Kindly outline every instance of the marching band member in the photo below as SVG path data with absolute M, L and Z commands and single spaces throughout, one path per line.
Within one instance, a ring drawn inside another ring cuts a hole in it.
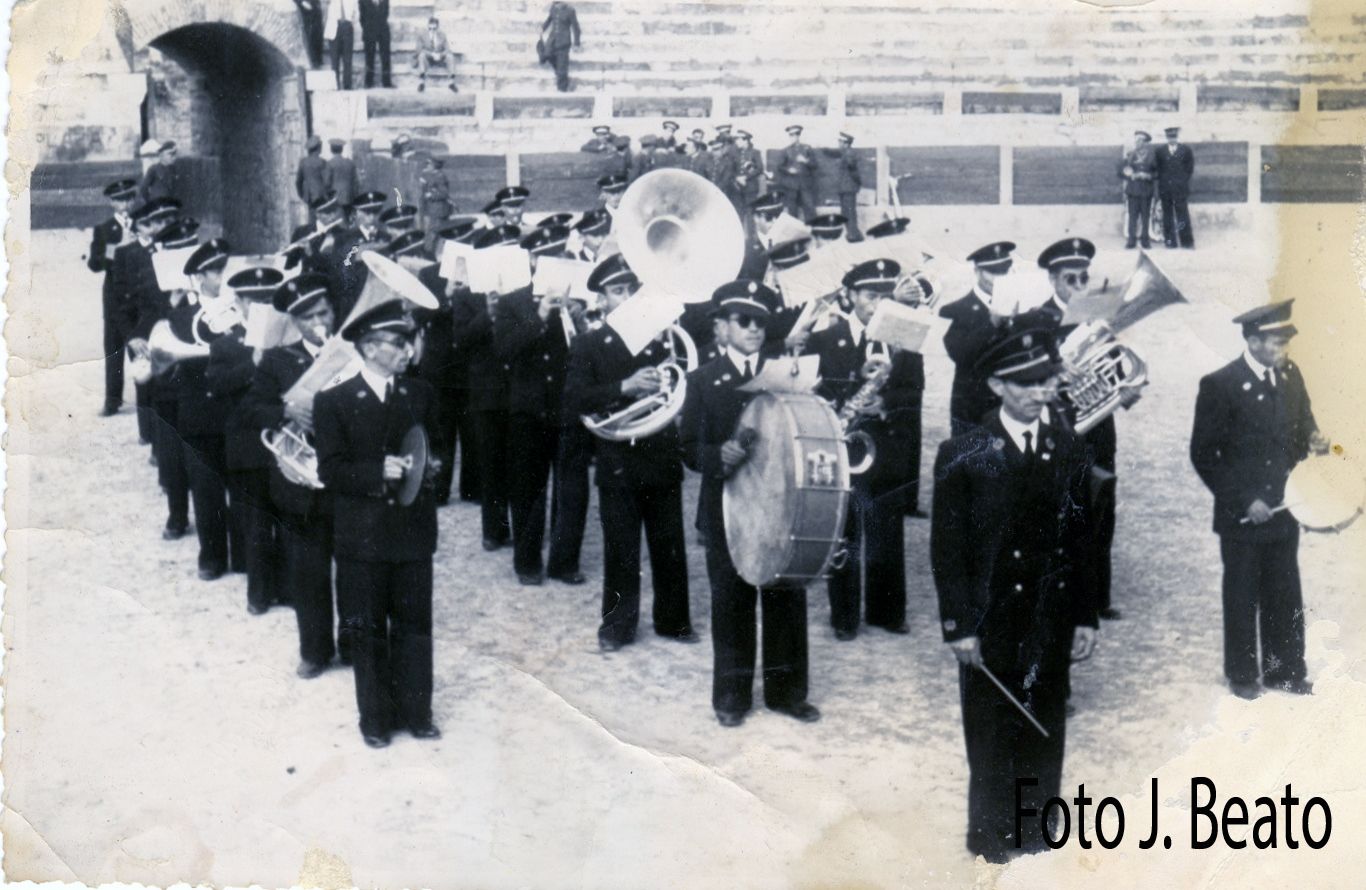
M 368 275 L 368 269 L 359 257 L 360 252 L 367 250 L 379 251 L 394 237 L 380 224 L 379 215 L 386 201 L 384 192 L 370 191 L 357 196 L 354 204 L 355 224 L 337 235 L 329 265 L 329 290 L 336 304 L 334 309 L 338 317 L 346 319 L 363 288 Z
M 516 227 L 521 227 L 525 203 L 531 193 L 525 186 L 506 186 L 495 193 L 495 199 L 498 203 L 501 214 L 501 224 Z
M 509 479 L 502 462 L 508 453 L 508 365 L 494 350 L 493 322 L 502 295 L 497 293 L 481 294 L 466 290 L 457 293 L 453 310 L 453 326 L 456 348 L 466 354 L 469 385 L 469 409 L 474 418 L 479 465 L 482 541 L 485 550 L 494 551 L 511 541 Z M 474 243 L 475 250 L 517 244 L 521 237 L 520 228 L 509 225 L 501 225 L 483 232 Z
M 1097 619 L 1088 589 L 1085 510 L 1088 463 L 1084 448 L 1065 428 L 1041 420 L 1041 412 L 1055 394 L 1059 371 L 1047 331 L 1021 331 L 1010 336 L 980 359 L 983 373 L 1003 404 L 986 422 L 942 443 L 936 461 L 930 555 L 944 637 L 960 664 L 960 692 L 969 771 L 967 849 L 993 863 L 1019 853 L 1044 849 L 1038 818 L 1024 821 L 1023 837 L 1015 835 L 1016 805 L 1042 810 L 1044 802 L 1060 792 L 1070 661 L 1088 658 L 1095 644 Z M 1048 730 L 1046 739 L 989 679 L 988 671 Z M 1017 778 L 1037 778 L 1037 784 L 1017 787 Z
M 613 173 L 600 176 L 596 182 L 599 192 L 599 206 L 611 216 L 617 208 L 628 185 L 627 177 L 622 174 Z
M 341 663 L 351 664 L 350 637 L 338 630 L 335 642 L 332 576 L 332 519 L 328 492 L 288 481 L 273 461 L 269 469 L 269 496 L 278 516 L 284 564 L 282 589 L 294 608 L 297 620 L 301 657 L 297 675 L 310 680 L 323 672 L 340 649 Z M 255 369 L 249 391 L 243 403 L 243 421 L 253 431 L 278 430 L 287 425 L 303 435 L 313 430 L 313 403 L 286 402 L 283 397 L 313 365 L 335 326 L 335 317 L 329 300 L 325 275 L 307 272 L 276 287 L 271 301 L 276 310 L 288 314 L 301 339 L 291 344 L 266 349 Z
M 132 242 L 135 236 L 130 210 L 137 193 L 137 182 L 131 178 L 110 183 L 102 192 L 111 203 L 112 216 L 92 229 L 92 240 L 86 266 L 94 273 L 105 272 L 102 285 L 103 345 L 105 356 L 105 396 L 100 416 L 106 417 L 116 415 L 123 402 L 125 352 L 127 344 L 126 314 L 121 306 L 112 271 L 115 253 L 119 247 Z
M 416 225 L 418 214 L 418 209 L 415 205 L 407 204 L 400 204 L 383 211 L 379 217 L 379 223 L 382 230 L 392 237 L 409 231 Z
M 1232 691 L 1241 698 L 1255 699 L 1264 687 L 1303 695 L 1312 694 L 1312 684 L 1306 677 L 1303 601 L 1297 559 L 1299 525 L 1287 510 L 1276 508 L 1285 501 L 1286 482 L 1291 470 L 1312 451 L 1326 454 L 1330 443 L 1318 430 L 1301 370 L 1286 355 L 1290 339 L 1298 332 L 1291 319 L 1292 299 L 1248 311 L 1232 320 L 1241 326 L 1246 346 L 1242 355 L 1200 380 L 1190 447 L 1191 460 L 1200 477 L 1214 495 L 1213 530 L 1219 535 L 1223 572 L 1224 670 Z M 1258 643 L 1261 651 L 1259 686 Z
M 509 366 L 509 400 L 508 452 L 514 569 L 522 585 L 543 584 L 542 546 L 545 535 L 547 495 L 550 472 L 560 448 L 563 391 L 570 343 L 585 330 L 583 301 L 545 295 L 537 297 L 528 286 L 503 296 L 498 303 L 493 332 L 495 353 Z M 539 228 L 520 242 L 529 251 L 533 268 L 539 256 L 563 256 L 570 229 L 562 225 Z M 559 540 L 559 546 L 573 546 L 573 559 L 556 553 L 553 539 L 550 561 L 562 578 L 569 571 L 577 572 L 578 541 Z M 576 509 L 586 509 L 586 500 Z
M 606 257 L 601 256 L 604 243 L 611 229 L 612 217 L 604 209 L 593 209 L 585 212 L 573 228 L 580 235 L 581 245 L 574 258 L 595 263 Z
M 653 435 L 628 442 L 597 440 L 597 481 L 604 545 L 604 572 L 602 620 L 598 633 L 600 649 L 608 653 L 634 642 L 639 618 L 641 573 L 640 542 L 642 526 L 650 554 L 654 595 L 653 626 L 657 635 L 692 644 L 700 640 L 691 627 L 681 497 L 682 471 L 676 427 L 672 423 Z M 589 415 L 624 405 L 660 389 L 664 382 L 657 366 L 665 354 L 657 340 L 632 357 L 613 326 L 606 324 L 575 339 L 571 348 L 564 397 L 567 418 Z M 604 314 L 612 312 L 639 291 L 640 283 L 620 254 L 608 258 L 593 271 L 587 286 L 599 294 Z
M 201 580 L 215 580 L 229 570 L 245 571 L 246 563 L 238 528 L 229 519 L 225 477 L 226 469 L 223 414 L 206 381 L 208 356 L 180 359 L 175 367 L 177 433 L 183 445 L 199 542 L 198 575 Z M 187 260 L 183 270 L 194 287 L 186 300 L 171 310 L 169 320 L 172 331 L 183 343 L 202 345 L 230 329 L 238 322 L 236 300 L 220 293 L 223 271 L 231 249 L 226 241 L 216 238 L 200 246 Z
M 316 395 L 313 412 L 319 476 L 332 497 L 338 600 L 342 604 L 344 625 L 353 636 L 353 655 L 360 731 L 368 747 L 386 748 L 395 729 L 406 729 L 417 739 L 437 739 L 442 734 L 432 720 L 432 559 L 437 539 L 436 509 L 429 484 L 425 483 L 411 506 L 402 506 L 395 491 L 411 468 L 399 454 L 409 429 L 428 425 L 435 396 L 425 382 L 402 376 L 413 353 L 414 324 L 405 314 L 403 300 L 391 300 L 364 313 L 345 327 L 341 335 L 356 344 L 364 363 L 359 374 Z
M 152 258 L 158 234 L 177 219 L 181 206 L 180 202 L 172 198 L 159 198 L 144 204 L 131 214 L 135 238 L 115 249 L 110 274 L 115 297 L 124 314 L 130 353 L 146 354 L 146 340 L 155 321 L 165 317 L 167 310 L 167 296 L 158 285 Z M 141 444 L 151 444 L 155 431 L 154 414 L 150 404 L 150 392 L 147 386 L 135 386 L 139 439 Z
M 746 446 L 736 438 L 737 421 L 753 395 L 738 388 L 758 374 L 765 360 L 760 351 L 765 339 L 764 326 L 779 302 L 778 295 L 758 282 L 739 280 L 716 289 L 712 302 L 713 312 L 725 325 L 725 344 L 720 355 L 691 373 L 680 427 L 684 462 L 702 475 L 698 509 L 712 594 L 712 630 L 714 657 L 712 705 L 721 726 L 740 726 L 751 707 L 756 651 L 756 601 L 761 600 L 764 698 L 767 707 L 806 723 L 818 720 L 821 713 L 806 701 L 808 671 L 805 587 L 798 585 L 778 585 L 758 591 L 739 577 L 731 559 L 725 531 L 722 498 L 723 481 L 747 459 Z
M 1111 605 L 1111 550 L 1115 528 L 1116 457 L 1117 443 L 1115 420 L 1111 414 L 1080 438 L 1087 449 L 1092 477 L 1089 492 L 1091 497 L 1089 551 L 1099 614 L 1102 619 L 1119 620 L 1123 614 Z M 1090 264 L 1096 253 L 1095 245 L 1086 239 L 1070 238 L 1058 241 L 1044 250 L 1038 258 L 1038 265 L 1048 271 L 1051 290 L 1050 299 L 1041 306 L 1016 316 L 1012 321 L 1013 330 L 1045 329 L 1060 343 L 1072 329 L 1073 325 L 1063 325 L 1067 304 L 1073 298 L 1085 294 L 1088 288 Z M 1127 410 L 1142 397 L 1138 388 L 1130 387 L 1121 390 L 1121 405 Z M 1071 423 L 1071 417 L 1063 417 L 1061 421 Z
M 480 499 L 480 483 L 477 433 L 470 398 L 471 384 L 467 349 L 459 347 L 454 324 L 456 308 L 470 297 L 466 281 L 448 281 L 442 302 L 441 325 L 450 327 L 451 349 L 447 391 L 438 390 L 438 395 L 447 414 L 452 418 L 453 430 L 450 446 L 458 445 L 460 451 L 458 493 L 461 501 L 474 502 Z M 438 232 L 439 242 L 445 240 L 468 243 L 482 232 L 472 219 L 447 226 Z M 454 451 L 449 454 L 453 462 L 444 462 L 436 480 L 436 496 L 439 504 L 449 500 L 454 478 Z
M 329 190 L 325 195 L 312 201 L 309 206 L 316 220 L 312 225 L 306 224 L 296 227 L 291 234 L 291 246 L 285 253 L 287 270 L 302 263 L 304 272 L 321 272 L 325 270 L 343 223 L 344 209 L 335 190 Z M 333 233 L 331 240 L 327 237 L 329 232 Z
M 282 561 L 276 517 L 270 494 L 269 471 L 274 462 L 262 443 L 259 430 L 248 421 L 246 397 L 264 350 L 246 345 L 246 322 L 251 303 L 269 300 L 283 280 L 283 273 L 273 268 L 255 267 L 236 272 L 226 283 L 237 296 L 236 322 L 211 342 L 205 380 L 224 418 L 224 452 L 230 516 L 242 539 L 246 566 L 248 611 L 255 616 L 265 613 L 271 606 L 288 602 L 280 575 Z
M 891 296 L 900 279 L 900 265 L 891 260 L 877 259 L 855 265 L 841 282 L 852 304 L 852 312 L 811 335 L 803 352 L 820 355 L 821 394 L 842 411 L 848 398 L 863 386 L 865 364 L 876 357 L 890 363 L 890 372 L 874 403 L 859 409 L 858 426 L 872 437 L 877 454 L 870 470 L 854 478 L 846 531 L 852 558 L 831 574 L 828 585 L 832 622 L 837 640 L 853 640 L 858 632 L 861 600 L 865 607 L 867 623 L 897 634 L 907 634 L 903 518 L 908 488 L 920 470 L 908 458 L 919 450 L 913 439 L 918 432 L 919 407 L 924 386 L 923 356 L 868 338 L 866 328 L 880 300 Z
M 818 250 L 827 249 L 838 243 L 845 243 L 844 238 L 847 222 L 847 218 L 841 214 L 831 214 L 814 215 L 806 221 L 810 231 L 811 237 L 810 249 L 814 251 Z
M 946 351 L 955 366 L 950 401 L 951 435 L 956 436 L 979 424 L 984 416 L 996 406 L 997 400 L 976 369 L 979 357 L 1003 334 L 1004 320 L 992 308 L 992 295 L 996 279 L 1010 271 L 1013 261 L 1014 242 L 1002 241 L 986 245 L 971 253 L 966 259 L 973 264 L 976 279 L 972 290 L 962 298 L 942 307 L 938 315 L 951 321 L 943 339 Z

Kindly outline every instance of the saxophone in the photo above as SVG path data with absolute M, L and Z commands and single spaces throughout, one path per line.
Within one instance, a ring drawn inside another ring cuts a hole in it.
M 866 410 L 874 404 L 891 373 L 892 364 L 889 358 L 881 354 L 874 354 L 867 359 L 860 372 L 864 382 L 856 392 L 848 398 L 836 414 L 847 445 L 859 444 L 863 451 L 863 458 L 857 463 L 850 466 L 849 472 L 856 475 L 868 471 L 876 457 L 876 447 L 872 437 L 862 430 L 852 429 Z

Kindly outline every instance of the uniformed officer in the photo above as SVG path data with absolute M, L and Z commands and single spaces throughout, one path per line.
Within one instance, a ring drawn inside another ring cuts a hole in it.
M 1191 459 L 1202 480 L 1214 495 L 1213 530 L 1219 535 L 1223 572 L 1224 670 L 1233 692 L 1244 699 L 1256 698 L 1264 688 L 1310 695 L 1313 685 L 1306 677 L 1303 605 L 1297 558 L 1299 526 L 1283 505 L 1287 478 L 1294 466 L 1312 451 L 1322 454 L 1328 450 L 1328 441 L 1318 430 L 1301 370 L 1286 356 L 1290 340 L 1298 332 L 1291 319 L 1292 299 L 1247 311 L 1232 320 L 1241 326 L 1246 346 L 1242 355 L 1200 380 L 1190 450 Z
M 325 272 L 327 262 L 334 249 L 337 237 L 341 234 L 344 214 L 343 206 L 339 202 L 338 193 L 331 189 L 326 195 L 315 200 L 310 206 L 315 222 L 296 227 L 291 234 L 291 248 L 285 252 L 285 268 L 290 269 L 302 264 L 302 271 L 315 272 Z M 306 242 L 298 243 L 307 238 Z
M 686 157 L 686 169 L 709 180 L 712 180 L 712 169 L 714 165 L 714 158 L 707 150 L 707 144 L 699 139 L 690 139 L 684 146 L 684 153 Z
M 1119 620 L 1123 613 L 1111 605 L 1111 551 L 1115 527 L 1116 468 L 1117 436 L 1114 416 L 1108 416 L 1080 437 L 1086 449 L 1091 474 L 1088 547 L 1089 571 L 1093 579 L 1098 611 L 1102 619 Z M 1048 271 L 1051 293 L 1049 300 L 1041 306 L 1016 316 L 1011 323 L 1014 330 L 1045 329 L 1060 343 L 1076 326 L 1063 324 L 1067 305 L 1071 299 L 1086 293 L 1089 287 L 1089 266 L 1096 253 L 1095 244 L 1084 238 L 1069 238 L 1053 243 L 1040 254 L 1037 264 Z M 1127 387 L 1120 391 L 1121 405 L 1127 410 L 1142 397 L 1139 387 Z M 1072 424 L 1076 419 L 1068 415 L 1055 422 Z
M 967 256 L 967 260 L 973 264 L 975 280 L 972 290 L 962 298 L 942 307 L 938 314 L 950 322 L 943 339 L 946 351 L 955 366 L 950 402 L 951 435 L 958 436 L 981 423 L 982 418 L 998 404 L 996 398 L 976 369 L 979 358 L 1004 332 L 1006 319 L 992 309 L 992 296 L 996 280 L 1010 270 L 1016 245 L 1008 240 L 985 245 Z
M 737 182 L 738 168 L 731 141 L 719 135 L 709 144 L 711 159 L 709 174 L 711 182 L 719 188 L 734 205 L 739 201 L 739 183 Z
M 535 227 L 536 229 L 558 226 L 572 228 L 575 214 L 571 212 L 561 212 L 557 213 L 548 214 L 537 221 Z
M 791 142 L 782 151 L 775 172 L 775 186 L 783 196 L 787 212 L 799 219 L 806 219 L 816 214 L 817 200 L 815 190 L 816 159 L 812 149 L 800 141 L 804 128 L 796 123 L 785 128 Z
M 230 515 L 243 543 L 247 575 L 248 612 L 256 616 L 265 613 L 273 605 L 288 603 L 281 577 L 283 560 L 275 512 L 270 496 L 269 471 L 274 462 L 260 439 L 260 429 L 251 425 L 246 397 L 264 350 L 247 345 L 245 324 L 252 304 L 268 302 L 283 280 L 283 272 L 269 267 L 251 267 L 235 273 L 226 283 L 236 296 L 238 312 L 235 323 L 212 341 L 205 380 L 224 420 L 225 479 L 229 493 Z
M 626 175 L 611 173 L 599 177 L 596 182 L 599 192 L 599 205 L 610 212 L 615 210 L 619 205 L 622 196 L 628 185 Z
M 737 186 L 734 200 L 737 212 L 743 219 L 747 219 L 752 204 L 762 191 L 765 183 L 765 164 L 762 153 L 754 147 L 752 134 L 742 129 L 734 132 L 734 153 L 736 169 L 735 181 Z
M 666 148 L 672 151 L 676 151 L 678 147 L 677 131 L 679 130 L 679 125 L 676 121 L 670 120 L 665 120 L 662 124 L 662 128 L 664 135 L 658 137 L 658 143 L 661 147 Z
M 867 623 L 895 634 L 907 634 L 903 519 L 908 491 L 918 476 L 919 430 L 919 410 L 924 388 L 923 358 L 920 354 L 898 349 L 868 336 L 867 329 L 879 301 L 892 295 L 902 274 L 899 264 L 886 258 L 858 263 L 844 277 L 841 284 L 852 302 L 851 314 L 834 319 L 826 329 L 811 334 L 803 352 L 820 355 L 820 394 L 842 411 L 848 399 L 863 387 L 867 362 L 886 362 L 891 368 L 877 397 L 850 419 L 851 427 L 865 431 L 873 441 L 877 455 L 869 471 L 854 477 L 846 528 L 850 559 L 829 577 L 832 626 L 839 641 L 853 640 L 857 635 L 862 601 Z
M 353 209 L 355 213 L 354 225 L 337 235 L 328 262 L 329 291 L 335 302 L 334 310 L 339 318 L 346 319 L 360 294 L 368 277 L 368 270 L 359 254 L 364 251 L 379 251 L 394 237 L 380 224 L 380 214 L 386 202 L 385 194 L 378 191 L 369 191 L 357 196 Z
M 105 273 L 102 285 L 103 347 L 105 354 L 105 394 L 100 416 L 108 417 L 117 413 L 123 402 L 125 350 L 129 333 L 112 274 L 115 251 L 135 238 L 130 212 L 132 203 L 136 196 L 137 182 L 131 179 L 124 179 L 108 184 L 103 193 L 110 202 L 112 216 L 94 227 L 87 265 L 91 272 Z
M 520 186 L 508 186 L 501 189 L 494 195 L 499 204 L 502 225 L 521 226 L 525 203 L 531 194 L 528 188 Z
M 405 313 L 402 299 L 377 305 L 348 324 L 341 334 L 356 344 L 364 363 L 358 374 L 315 397 L 314 418 L 319 474 L 332 497 L 338 598 L 342 605 L 344 625 L 353 636 L 353 656 L 360 729 L 366 744 L 377 749 L 389 745 L 392 731 L 405 728 L 417 739 L 436 739 L 442 735 L 432 719 L 432 558 L 437 542 L 436 511 L 429 483 L 424 482 L 412 504 L 403 506 L 397 491 L 415 467 L 406 466 L 401 446 L 410 429 L 428 425 L 434 396 L 424 382 L 402 376 L 412 356 L 415 327 Z
M 453 331 L 456 348 L 466 354 L 469 389 L 468 407 L 474 418 L 479 466 L 482 536 L 482 545 L 486 551 L 497 550 L 511 541 L 509 477 L 505 463 L 509 447 L 509 366 L 496 352 L 493 339 L 494 321 L 503 294 L 463 291 L 455 293 L 453 311 Z M 517 244 L 522 236 L 517 226 L 503 225 L 483 232 L 474 242 L 475 250 Z
M 839 196 L 841 212 L 846 221 L 847 231 L 847 240 L 852 243 L 863 240 L 863 236 L 859 229 L 857 203 L 858 192 L 863 187 L 859 160 L 853 149 L 854 137 L 846 132 L 839 132 L 839 146 L 835 149 L 826 149 L 826 153 L 837 161 L 837 192 Z
M 383 211 L 378 218 L 382 232 L 389 236 L 390 238 L 409 231 L 417 224 L 419 212 L 418 207 L 411 204 L 398 204 Z
M 147 356 L 147 339 L 155 322 L 166 317 L 169 310 L 169 295 L 159 287 L 152 258 L 157 237 L 179 217 L 180 201 L 170 198 L 162 198 L 142 205 L 131 214 L 135 238 L 116 249 L 110 273 L 116 301 L 124 316 L 130 354 Z M 148 385 L 135 386 L 138 427 L 140 444 L 151 444 L 155 434 L 155 413 L 151 406 L 151 389 Z
M 641 573 L 640 536 L 643 528 L 650 555 L 654 595 L 653 626 L 657 635 L 692 644 L 699 639 L 691 628 L 681 497 L 682 470 L 676 426 L 669 424 L 656 434 L 629 441 L 597 440 L 597 477 L 604 546 L 604 572 L 602 620 L 598 633 L 600 647 L 608 653 L 634 642 L 639 618 Z M 605 325 L 576 338 L 571 348 L 564 397 L 567 417 L 596 414 L 629 404 L 660 389 L 663 381 L 658 367 L 668 352 L 657 339 L 633 357 L 612 325 Z M 600 263 L 587 283 L 600 297 L 604 313 L 612 312 L 639 291 L 640 283 L 619 253 Z
M 359 178 L 354 161 L 344 155 L 345 141 L 338 138 L 329 139 L 330 156 L 326 162 L 330 172 L 330 181 L 332 189 L 336 192 L 339 206 L 345 208 L 351 205 L 360 191 Z
M 831 213 L 813 216 L 806 221 L 813 239 L 809 247 L 813 250 L 818 250 L 826 248 L 836 243 L 842 243 L 848 221 L 844 215 Z
M 572 228 L 579 233 L 581 245 L 575 257 L 579 260 L 596 263 L 602 258 L 601 253 L 605 241 L 611 229 L 612 217 L 605 209 L 594 209 L 584 213 L 578 222 Z
M 605 154 L 615 151 L 613 134 L 609 125 L 600 124 L 592 127 L 593 138 L 584 144 L 580 150 L 585 152 Z
M 750 280 L 767 281 L 766 276 L 769 261 L 768 252 L 775 244 L 771 234 L 772 228 L 783 209 L 782 196 L 775 192 L 769 192 L 753 199 L 749 204 L 751 216 L 751 225 L 747 226 L 746 252 L 739 277 Z
M 508 474 L 514 551 L 513 566 L 521 585 L 543 584 L 542 546 L 544 542 L 551 468 L 560 449 L 563 389 L 571 341 L 585 330 L 582 301 L 549 295 L 535 295 L 529 287 L 506 294 L 498 302 L 493 331 L 495 353 L 509 366 Z M 570 230 L 562 225 L 537 228 L 519 243 L 530 254 L 533 267 L 540 256 L 563 256 Z M 552 547 L 551 560 L 563 574 L 564 556 L 557 559 Z M 571 566 L 577 571 L 577 552 Z
M 296 612 L 300 647 L 299 677 L 310 680 L 325 671 L 340 647 L 342 663 L 351 663 L 350 637 L 334 638 L 335 617 L 332 582 L 332 522 L 328 492 L 287 480 L 274 460 L 269 467 L 269 494 L 278 518 L 283 559 L 282 590 Z M 285 399 L 286 394 L 313 365 L 336 324 L 324 276 L 307 272 L 277 287 L 272 298 L 274 309 L 288 314 L 301 339 L 291 344 L 266 349 L 255 371 L 243 408 L 243 420 L 259 435 L 262 430 L 277 431 L 288 425 L 295 432 L 310 436 L 313 428 L 313 399 Z
M 1155 153 L 1150 144 L 1151 136 L 1145 130 L 1135 130 L 1133 149 L 1126 153 L 1119 166 L 1119 175 L 1122 180 L 1128 215 L 1126 249 L 1135 249 L 1140 239 L 1143 248 L 1147 249 L 1151 247 L 1149 230 L 1151 206 L 1154 192 L 1157 167 Z
M 784 583 L 758 591 L 737 575 L 727 543 L 722 506 L 723 481 L 749 458 L 745 446 L 738 436 L 737 423 L 752 395 L 738 389 L 761 371 L 765 323 L 780 300 L 777 294 L 757 281 L 738 280 L 716 289 L 712 299 L 713 312 L 726 326 L 721 353 L 691 374 L 680 428 L 685 463 L 702 476 L 698 509 L 712 594 L 712 630 L 714 657 L 712 704 L 721 726 L 738 727 L 751 707 L 756 651 L 756 605 L 762 601 L 764 702 L 768 708 L 805 722 L 819 720 L 819 711 L 807 701 L 807 669 L 806 588 Z
M 442 305 L 446 319 L 443 323 L 450 326 L 452 347 L 447 391 L 438 390 L 438 396 L 455 426 L 451 445 L 459 447 L 459 468 L 458 495 L 463 502 L 477 502 L 480 498 L 479 463 L 475 422 L 470 401 L 471 382 L 468 351 L 457 346 L 454 322 L 456 307 L 469 298 L 468 283 L 463 281 L 448 281 Z M 440 240 L 469 243 L 483 232 L 471 218 L 446 227 L 439 232 Z M 436 479 L 436 497 L 439 505 L 448 501 L 454 482 L 454 463 L 444 463 Z
M 177 432 L 183 448 L 199 541 L 198 575 L 201 580 L 215 580 L 229 570 L 246 571 L 246 554 L 239 527 L 230 520 L 227 497 L 224 412 L 207 383 L 208 356 L 181 359 L 175 366 Z M 224 239 L 214 239 L 201 245 L 187 260 L 183 270 L 194 287 L 188 298 L 170 311 L 169 320 L 172 331 L 183 343 L 209 345 L 243 321 L 235 297 L 222 291 L 222 274 L 231 249 Z
M 1179 142 L 1180 127 L 1167 127 L 1164 132 L 1167 144 L 1156 152 L 1159 197 L 1162 204 L 1164 241 L 1167 247 L 1195 248 L 1188 203 L 1191 180 L 1195 165 L 1192 148 Z
M 982 357 L 982 370 L 1003 404 L 987 422 L 941 444 L 936 460 L 930 555 L 944 637 L 960 663 L 960 694 L 969 771 L 967 849 L 991 862 L 1002 862 L 1016 853 L 1043 850 L 1039 818 L 1022 820 L 1023 832 L 1016 834 L 1016 806 L 1038 810 L 1060 791 L 1070 661 L 1088 658 L 1095 644 L 1097 620 L 1085 570 L 1087 460 L 1084 449 L 1065 428 L 1044 422 L 1040 414 L 1057 389 L 1058 371 L 1047 331 L 1021 331 Z M 989 670 L 1049 733 L 1040 734 L 987 677 Z
M 164 199 L 180 200 L 183 184 L 179 180 L 179 170 L 176 163 L 177 157 L 177 144 L 173 141 L 165 141 L 157 148 L 157 162 L 147 169 L 139 186 L 138 194 L 143 205 Z
M 323 198 L 331 188 L 331 171 L 321 156 L 322 144 L 321 139 L 316 135 L 309 135 L 306 144 L 306 155 L 300 159 L 296 172 L 295 184 L 298 197 L 307 205 L 311 205 L 317 200 Z

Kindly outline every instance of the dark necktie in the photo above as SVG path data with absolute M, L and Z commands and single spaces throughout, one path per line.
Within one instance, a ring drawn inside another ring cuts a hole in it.
M 1034 456 L 1033 441 L 1033 433 L 1030 431 L 1023 432 L 1024 444 L 1023 454 L 1026 459 L 1032 461 Z
M 394 388 L 394 383 L 392 378 L 386 382 L 385 389 L 385 396 L 384 398 L 386 406 L 392 401 Z
M 741 378 L 742 383 L 751 381 L 753 379 L 752 360 L 748 358 L 745 358 L 743 372 Z
M 1271 369 L 1267 368 L 1264 373 L 1264 379 L 1270 389 L 1275 389 L 1276 387 L 1274 373 Z

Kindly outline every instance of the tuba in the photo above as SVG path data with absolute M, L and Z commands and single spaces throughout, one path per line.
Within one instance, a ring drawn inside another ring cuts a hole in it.
M 1115 334 L 1167 305 L 1188 302 L 1179 290 L 1145 252 L 1141 252 L 1136 270 L 1123 285 L 1111 290 L 1108 280 L 1090 296 L 1100 316 L 1077 326 L 1058 346 L 1062 365 L 1059 397 L 1072 409 L 1076 434 L 1084 434 L 1119 409 L 1124 391 L 1144 386 L 1148 379 L 1146 362 L 1131 348 L 1119 342 Z
M 666 168 L 646 173 L 627 189 L 614 215 L 620 252 L 648 292 L 636 298 L 677 297 L 687 303 L 704 302 L 718 286 L 734 279 L 744 261 L 744 228 L 730 201 L 720 189 L 700 175 L 680 169 Z M 581 418 L 591 433 L 608 441 L 629 441 L 652 435 L 667 426 L 681 410 L 686 396 L 686 377 L 698 365 L 695 343 L 677 322 L 667 329 L 668 357 L 657 367 L 664 378 L 660 389 L 615 412 Z
M 410 272 L 394 261 L 366 250 L 360 257 L 371 272 L 355 306 L 341 327 L 343 328 L 364 313 L 381 304 L 400 298 L 423 309 L 436 309 L 440 304 L 427 288 Z M 324 488 L 318 473 L 317 453 L 310 439 L 311 431 L 290 419 L 279 429 L 262 429 L 261 442 L 272 454 L 282 475 L 294 484 L 313 489 Z M 338 335 L 326 341 L 314 363 L 283 396 L 284 403 L 311 404 L 318 393 L 353 376 L 359 368 L 360 356 L 353 345 Z

